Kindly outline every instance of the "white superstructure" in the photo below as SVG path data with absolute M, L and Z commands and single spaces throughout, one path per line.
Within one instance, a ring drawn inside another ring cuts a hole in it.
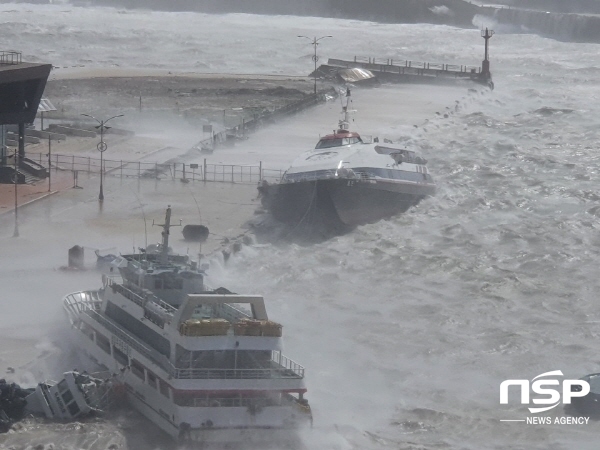
M 172 262 L 181 256 L 160 257 L 153 261 L 126 256 L 127 265 L 121 268 L 121 277 L 103 277 L 102 289 L 69 294 L 64 298 L 64 306 L 81 347 L 93 361 L 115 373 L 122 374 L 128 398 L 132 405 L 169 434 L 179 439 L 205 442 L 264 441 L 295 439 L 291 431 L 311 421 L 311 411 L 305 398 L 304 368 L 282 354 L 282 326 L 269 320 L 262 297 L 232 294 L 225 290 L 209 291 L 196 281 L 204 274 L 194 265 Z M 168 238 L 170 207 L 162 236 Z M 175 291 L 181 295 L 167 294 L 169 290 Z

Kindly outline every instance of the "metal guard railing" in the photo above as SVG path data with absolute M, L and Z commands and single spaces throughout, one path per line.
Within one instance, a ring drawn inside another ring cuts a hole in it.
M 17 65 L 22 63 L 22 53 L 15 51 L 0 51 L 0 65 Z
M 136 351 L 159 366 L 168 373 L 170 377 L 177 379 L 300 379 L 304 377 L 304 367 L 276 351 L 272 351 L 271 367 L 255 369 L 187 369 L 174 367 L 167 357 L 147 346 L 123 331 L 109 320 L 96 311 L 86 310 L 85 313 L 98 322 Z
M 133 302 L 142 307 L 144 307 L 147 302 L 152 302 L 162 308 L 167 314 L 174 315 L 178 309 L 165 302 L 157 296 L 153 295 L 148 295 L 148 297 L 144 297 L 136 293 L 120 284 L 114 282 L 111 278 L 107 278 L 109 287 L 122 295 Z

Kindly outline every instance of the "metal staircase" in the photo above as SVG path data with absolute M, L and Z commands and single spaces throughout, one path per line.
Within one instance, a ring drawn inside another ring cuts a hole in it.
M 24 176 L 25 181 L 21 184 L 27 184 L 34 185 L 38 182 L 42 180 L 42 179 L 36 176 L 24 171 L 18 169 L 18 173 L 23 176 Z

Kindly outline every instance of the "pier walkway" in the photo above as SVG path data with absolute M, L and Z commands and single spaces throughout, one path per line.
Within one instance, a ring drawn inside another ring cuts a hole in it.
M 469 81 L 486 84 L 489 79 L 483 72 L 480 66 L 461 65 L 441 63 L 435 63 L 403 60 L 368 58 L 360 58 L 355 56 L 353 60 L 329 59 L 327 65 L 322 65 L 317 69 L 317 73 L 328 75 L 340 69 L 362 68 L 371 71 L 380 81 L 402 83 L 454 83 L 458 81 Z

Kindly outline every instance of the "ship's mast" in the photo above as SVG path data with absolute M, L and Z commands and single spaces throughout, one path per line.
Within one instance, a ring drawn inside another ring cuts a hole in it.
M 171 226 L 181 226 L 181 220 L 179 225 L 170 225 L 171 213 L 171 208 L 169 204 L 166 211 L 165 224 L 157 224 L 153 223 L 153 225 L 159 226 L 163 228 L 162 235 L 162 240 L 161 251 L 159 261 L 162 264 L 168 264 L 168 251 L 169 247 L 168 243 L 170 231 Z
M 350 123 L 350 112 L 351 112 L 348 108 L 350 101 L 351 92 L 348 86 L 346 89 L 346 105 L 344 105 L 342 99 L 342 113 L 343 117 L 339 122 L 338 129 L 341 131 L 348 131 Z
M 170 230 L 171 207 L 169 205 L 166 212 L 165 222 L 163 226 L 162 237 L 162 246 L 160 258 L 160 262 L 164 264 L 168 263 L 168 245 Z
M 171 209 L 170 205 L 168 205 L 166 212 L 165 220 L 164 224 L 152 224 L 162 227 L 163 231 L 161 232 L 162 238 L 162 243 L 160 256 L 159 261 L 162 264 L 168 264 L 168 255 L 170 227 Z

